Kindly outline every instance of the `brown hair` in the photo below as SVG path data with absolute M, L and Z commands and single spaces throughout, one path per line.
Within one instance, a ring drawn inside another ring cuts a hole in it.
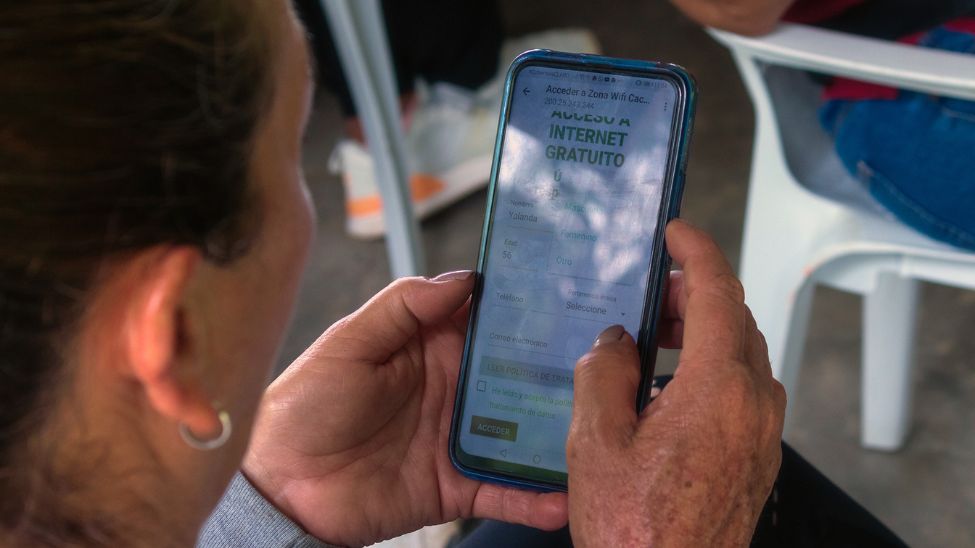
M 246 250 L 255 222 L 246 175 L 255 126 L 269 103 L 271 52 L 267 25 L 254 12 L 257 3 L 234 0 L 35 0 L 0 4 L 0 436 L 0 532 L 18 530 L 41 543 L 80 540 L 83 524 L 62 524 L 68 538 L 55 539 L 31 521 L 32 482 L 15 462 L 23 445 L 42 428 L 51 403 L 45 395 L 56 383 L 64 360 L 58 354 L 85 304 L 99 266 L 120 254 L 162 243 L 197 245 L 211 261 L 228 262 Z

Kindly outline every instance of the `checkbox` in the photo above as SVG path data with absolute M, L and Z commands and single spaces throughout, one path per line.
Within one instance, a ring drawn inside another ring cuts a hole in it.
M 487 383 L 483 380 L 479 380 L 476 386 L 476 390 L 479 392 L 485 392 L 486 390 Z

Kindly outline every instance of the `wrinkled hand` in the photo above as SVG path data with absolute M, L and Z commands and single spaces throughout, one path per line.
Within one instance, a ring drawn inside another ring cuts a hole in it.
M 575 402 L 568 444 L 570 528 L 576 546 L 747 546 L 782 461 L 780 444 L 785 406 L 785 390 L 772 376 L 765 342 L 744 302 L 742 287 L 713 241 L 702 232 L 678 220 L 667 227 L 667 249 L 684 270 L 672 276 L 661 336 L 661 345 L 683 348 L 674 378 L 639 416 L 634 406 L 639 379 L 638 355 L 634 340 L 618 326 L 602 333 L 591 351 L 579 360 L 575 373 Z
M 332 326 L 270 386 L 262 403 L 251 444 L 243 464 L 244 475 L 273 503 L 306 530 L 324 541 L 345 545 L 366 545 L 429 525 L 464 517 L 485 517 L 550 529 L 565 526 L 567 513 L 564 494 L 538 494 L 481 483 L 462 477 L 450 463 L 447 449 L 452 408 L 465 333 L 473 277 L 467 272 L 432 279 L 402 278 L 383 290 L 356 312 Z

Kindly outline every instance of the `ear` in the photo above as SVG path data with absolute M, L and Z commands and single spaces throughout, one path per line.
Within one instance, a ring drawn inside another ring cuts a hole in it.
M 126 365 L 131 375 L 141 386 L 151 406 L 162 415 L 184 425 L 203 439 L 219 432 L 221 425 L 210 395 L 206 392 L 201 374 L 204 356 L 200 355 L 201 341 L 199 307 L 194 307 L 191 297 L 193 283 L 200 274 L 201 253 L 196 249 L 188 246 L 165 247 L 140 261 L 130 286 L 130 298 L 125 305 L 122 330 Z

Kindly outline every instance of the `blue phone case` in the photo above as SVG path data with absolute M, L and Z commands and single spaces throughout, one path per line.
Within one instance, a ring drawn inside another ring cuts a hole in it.
M 531 50 L 520 55 L 512 62 L 506 77 L 489 186 L 485 219 L 483 226 L 476 271 L 476 277 L 469 322 L 474 325 L 482 292 L 486 254 L 494 213 L 500 159 L 510 108 L 514 82 L 520 70 L 528 66 L 560 67 L 617 74 L 642 75 L 667 78 L 676 84 L 678 99 L 675 109 L 675 126 L 667 170 L 669 184 L 664 186 L 663 214 L 659 215 L 657 233 L 661 234 L 668 221 L 679 215 L 696 98 L 696 85 L 691 75 L 681 67 L 674 64 L 614 58 L 594 55 L 565 53 L 548 50 Z M 662 237 L 654 239 L 652 268 L 645 298 L 647 303 L 637 339 L 641 362 L 641 379 L 636 406 L 639 411 L 648 403 L 657 349 L 657 326 L 661 300 L 665 293 L 671 261 Z M 457 453 L 459 433 L 467 379 L 470 372 L 472 331 L 468 328 L 458 380 L 449 441 L 449 456 L 455 468 L 471 479 L 496 483 L 514 487 L 544 491 L 567 491 L 567 485 L 518 477 L 504 473 L 473 468 L 462 463 Z

